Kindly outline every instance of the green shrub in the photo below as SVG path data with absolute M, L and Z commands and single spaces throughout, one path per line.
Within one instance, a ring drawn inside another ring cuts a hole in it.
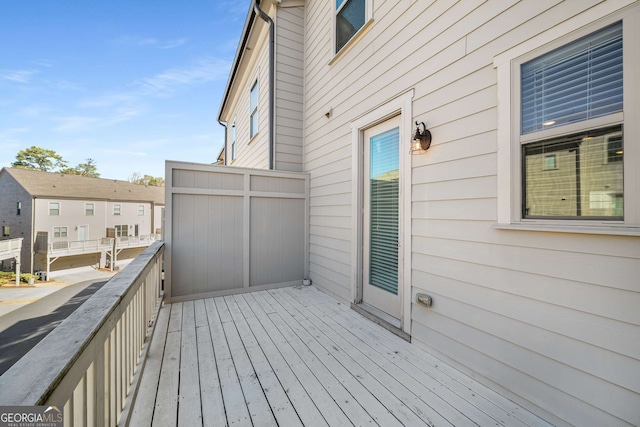
M 37 280 L 38 276 L 26 273 L 20 275 L 20 281 L 24 283 L 28 283 L 29 279 L 32 278 L 35 280 L 33 281 Z M 14 276 L 15 279 L 15 273 L 13 276 Z

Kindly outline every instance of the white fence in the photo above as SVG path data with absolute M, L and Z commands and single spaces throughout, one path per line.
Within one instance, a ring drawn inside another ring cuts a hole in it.
M 20 253 L 22 246 L 22 237 L 17 239 L 13 239 L 0 241 L 0 260 L 6 259 L 13 258 Z
M 12 367 L 0 377 L 0 406 L 27 405 L 49 405 L 64 407 L 65 426 L 116 426 L 121 417 L 127 395 L 130 391 L 139 360 L 152 331 L 150 326 L 159 306 L 161 293 L 162 258 L 164 251 L 164 242 L 155 242 L 118 274 L 114 277 Z
M 61 241 L 48 243 L 48 253 L 52 256 L 57 256 L 69 254 L 74 254 L 93 253 L 112 250 L 114 238 L 106 238 L 96 239 L 98 240 L 72 241 Z M 160 234 L 151 234 L 153 235 L 119 237 L 115 239 L 116 249 L 121 249 L 129 247 L 135 247 L 148 246 L 156 241 L 161 240 Z

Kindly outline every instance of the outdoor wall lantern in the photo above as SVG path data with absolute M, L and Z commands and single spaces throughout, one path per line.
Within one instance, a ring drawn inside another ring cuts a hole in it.
M 422 154 L 426 153 L 429 148 L 431 144 L 432 138 L 430 131 L 426 129 L 426 126 L 424 122 L 416 122 L 416 131 L 414 136 L 412 140 L 410 152 L 412 155 L 417 154 Z M 420 126 L 421 124 L 424 130 L 420 131 Z

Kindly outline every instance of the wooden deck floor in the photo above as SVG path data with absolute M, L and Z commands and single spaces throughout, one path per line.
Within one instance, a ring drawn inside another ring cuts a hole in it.
M 300 288 L 288 288 L 166 305 L 160 311 L 130 424 L 134 426 L 277 426 L 367 425 L 372 426 L 419 425 L 452 426 L 480 425 L 535 426 L 548 424 L 505 398 L 481 385 L 417 347 L 401 339 L 311 286 Z

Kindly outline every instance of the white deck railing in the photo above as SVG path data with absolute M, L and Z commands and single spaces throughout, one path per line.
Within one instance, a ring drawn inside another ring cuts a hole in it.
M 126 398 L 130 390 L 140 357 L 150 332 L 150 326 L 160 303 L 161 289 L 162 259 L 164 248 L 164 242 L 155 242 L 119 273 L 115 276 L 12 367 L 0 377 L 0 406 L 25 405 L 50 405 L 64 407 L 65 426 L 116 426 L 121 416 Z
M 16 256 L 16 253 L 19 254 L 22 246 L 22 238 L 15 239 L 5 240 L 0 241 L 0 260 L 11 258 Z
M 74 241 L 63 241 L 48 243 L 48 253 L 53 256 L 73 254 L 92 253 L 111 250 L 113 247 L 113 238 L 102 238 L 96 240 Z M 121 249 L 129 247 L 134 247 L 149 246 L 154 242 L 160 240 L 161 236 L 157 234 L 151 234 L 153 235 L 116 237 L 116 249 Z

